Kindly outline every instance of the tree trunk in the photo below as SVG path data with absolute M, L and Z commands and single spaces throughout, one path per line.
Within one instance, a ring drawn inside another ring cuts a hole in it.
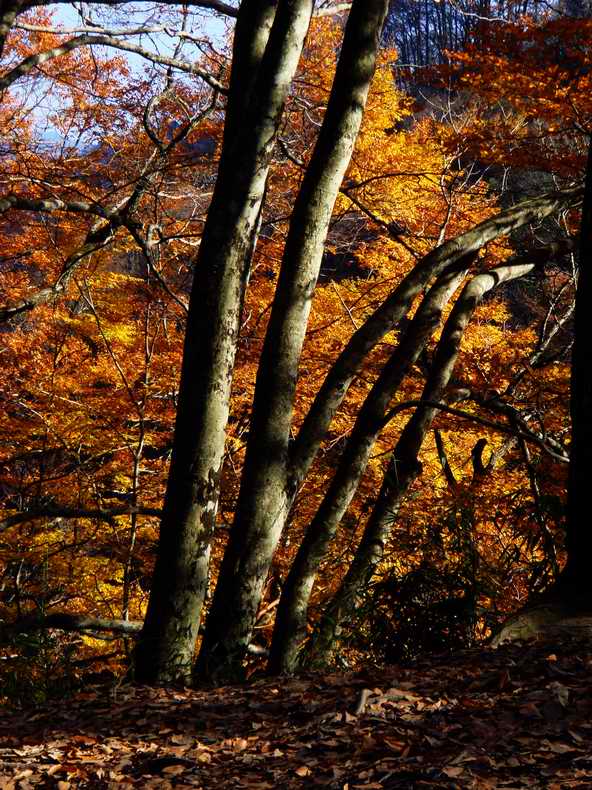
M 3 0 L 0 12 L 0 57 L 2 57 L 5 45 L 6 39 L 16 20 L 17 15 L 27 8 L 25 0 Z
M 352 614 L 356 599 L 370 580 L 383 555 L 384 548 L 402 500 L 410 485 L 421 472 L 419 452 L 437 410 L 430 406 L 419 406 L 405 426 L 393 452 L 378 498 L 350 567 L 340 587 L 325 610 L 312 640 L 309 655 L 315 663 L 324 663 L 329 658 L 344 619 Z M 524 275 L 533 270 L 534 264 L 498 266 L 489 272 L 475 276 L 465 287 L 445 324 L 435 355 L 431 371 L 422 394 L 422 400 L 436 402 L 442 399 L 449 383 L 460 348 L 462 337 L 475 309 L 485 294 L 501 283 Z
M 578 276 L 575 302 L 574 343 L 572 349 L 570 408 L 571 416 L 571 439 L 566 516 L 566 564 L 557 581 L 542 593 L 532 597 L 524 608 L 509 618 L 491 641 L 494 648 L 505 641 L 562 633 L 579 633 L 590 628 L 590 618 L 585 616 L 592 610 L 592 592 L 589 565 L 592 554 L 592 532 L 589 522 L 588 480 L 592 462 L 592 367 L 590 363 L 590 350 L 588 318 L 592 313 L 592 141 L 588 153 L 581 223 Z
M 440 245 L 424 257 L 401 281 L 392 293 L 352 336 L 327 375 L 297 435 L 290 453 L 290 485 L 294 490 L 299 487 L 315 457 L 333 418 L 340 406 L 352 381 L 369 353 L 386 334 L 394 328 L 409 309 L 413 300 L 429 282 L 462 258 L 480 249 L 487 243 L 531 222 L 538 222 L 562 208 L 576 204 L 581 198 L 581 189 L 569 189 L 564 191 L 545 195 L 522 202 L 480 223 L 466 232 Z
M 592 462 L 592 367 L 589 319 L 592 314 L 592 141 L 588 153 L 585 193 L 582 211 L 578 278 L 575 308 L 575 336 L 572 351 L 571 390 L 571 439 L 566 528 L 567 562 L 560 579 L 559 590 L 568 600 L 572 599 L 579 608 L 592 608 L 592 576 L 590 572 L 590 563 L 592 556 L 592 528 L 589 515 L 590 508 L 588 487 Z
M 289 480 L 293 491 L 298 489 L 312 464 L 332 419 L 342 402 L 353 379 L 367 355 L 389 330 L 395 327 L 408 310 L 412 302 L 431 279 L 452 268 L 472 253 L 477 251 L 488 242 L 533 221 L 537 221 L 553 213 L 561 206 L 573 205 L 581 199 L 581 189 L 569 189 L 563 192 L 545 195 L 529 200 L 505 210 L 481 223 L 468 231 L 442 244 L 425 256 L 402 280 L 393 292 L 354 334 L 330 370 L 315 399 L 292 446 L 289 463 Z
M 456 265 L 451 271 L 441 275 L 425 297 L 404 335 L 362 406 L 328 491 L 307 530 L 284 585 L 276 617 L 268 669 L 271 673 L 293 672 L 296 668 L 300 647 L 306 632 L 308 604 L 319 566 L 356 491 L 369 459 L 374 444 L 384 424 L 384 416 L 392 399 L 410 368 L 416 361 L 440 322 L 443 309 L 466 274 L 466 269 Z
M 335 201 L 358 135 L 371 78 L 374 72 L 381 31 L 388 4 L 387 0 L 353 0 L 331 93 L 321 130 L 294 207 L 272 310 L 259 366 L 247 449 L 236 516 L 222 565 L 197 669 L 199 675 L 233 679 L 240 675 L 243 656 L 254 625 L 263 587 L 294 493 L 288 483 L 288 446 L 299 361 L 326 237 Z
M 239 15 L 235 37 L 228 117 L 218 177 L 198 255 L 188 315 L 172 457 L 161 524 L 158 552 L 145 624 L 135 654 L 135 677 L 144 682 L 189 682 L 201 610 L 207 586 L 210 543 L 215 524 L 232 377 L 243 299 L 249 268 L 249 259 L 265 186 L 270 157 L 287 93 L 297 66 L 312 11 L 312 0 L 284 0 L 279 4 L 267 39 L 275 3 L 244 0 Z

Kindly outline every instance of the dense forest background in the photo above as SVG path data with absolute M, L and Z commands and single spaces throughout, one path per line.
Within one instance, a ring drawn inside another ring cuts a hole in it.
M 570 383 L 583 185 L 592 119 L 590 6 L 584 2 L 422 2 L 317 3 L 308 28 L 307 3 L 254 3 L 133 4 L 55 4 L 7 0 L 1 16 L 0 123 L 0 349 L 2 361 L 0 439 L 0 670 L 4 698 L 44 697 L 92 670 L 122 674 L 131 668 L 149 682 L 249 675 L 262 669 L 293 671 L 304 664 L 395 662 L 488 639 L 512 612 L 558 583 L 564 565 L 570 435 Z

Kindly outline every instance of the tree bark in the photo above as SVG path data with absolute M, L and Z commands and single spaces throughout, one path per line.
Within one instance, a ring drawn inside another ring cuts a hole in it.
M 224 558 L 197 667 L 198 675 L 230 679 L 240 676 L 243 655 L 254 625 L 264 583 L 294 494 L 288 482 L 288 446 L 299 361 L 326 237 L 335 201 L 358 135 L 371 78 L 374 72 L 382 27 L 388 4 L 387 0 L 355 0 L 350 13 L 329 101 L 317 143 L 297 197 L 291 220 L 276 292 L 258 371 L 248 444 L 235 520 Z
M 409 487 L 421 471 L 419 452 L 437 411 L 434 406 L 418 406 L 404 428 L 396 445 L 374 508 L 350 567 L 337 591 L 325 610 L 311 642 L 308 658 L 317 664 L 328 661 L 344 619 L 351 615 L 356 599 L 370 580 L 383 555 L 384 548 L 403 498 Z M 435 355 L 431 371 L 422 394 L 422 400 L 434 402 L 442 399 L 452 375 L 464 332 L 476 308 L 486 293 L 501 283 L 524 275 L 533 270 L 534 264 L 500 266 L 473 278 L 464 288 L 445 324 Z
M 589 515 L 590 508 L 588 487 L 592 465 L 592 368 L 590 352 L 590 318 L 592 314 L 592 141 L 588 153 L 584 202 L 582 209 L 578 276 L 575 306 L 574 344 L 572 349 L 571 390 L 570 408 L 571 414 L 571 441 L 566 522 L 566 539 L 567 561 L 559 582 L 559 591 L 568 601 L 572 600 L 580 608 L 592 608 L 592 576 L 590 572 L 590 562 L 592 555 L 592 528 Z
M 17 634 L 40 630 L 48 630 L 53 629 L 71 632 L 111 633 L 126 638 L 139 638 L 144 622 L 124 619 L 109 619 L 59 612 L 55 612 L 44 616 L 26 616 L 14 623 L 0 623 L 0 646 L 9 645 Z M 248 645 L 248 653 L 259 656 L 266 654 L 266 650 L 259 645 L 252 643 Z
M 297 435 L 290 453 L 290 485 L 295 490 L 299 487 L 315 457 L 333 418 L 341 404 L 353 379 L 361 367 L 368 354 L 408 311 L 413 300 L 430 281 L 463 257 L 477 251 L 487 243 L 532 222 L 537 222 L 565 207 L 579 204 L 582 196 L 582 188 L 574 188 L 526 200 L 480 223 L 466 232 L 440 245 L 422 259 L 401 281 L 393 292 L 353 335 L 327 375 Z
M 232 377 L 244 292 L 248 275 L 251 251 L 271 155 L 286 95 L 297 66 L 312 12 L 312 0 L 284 0 L 280 2 L 264 49 L 273 3 L 243 0 L 235 37 L 228 111 L 229 126 L 225 133 L 218 177 L 196 263 L 196 274 L 191 294 L 184 349 L 172 458 L 165 497 L 156 565 L 145 623 L 134 657 L 136 678 L 144 682 L 189 682 L 195 644 L 208 578 L 210 542 L 215 525 Z
M 28 7 L 25 0 L 3 0 L 2 7 L 0 11 L 0 58 L 2 57 L 5 45 L 6 39 L 16 20 L 17 15 Z
M 277 612 L 272 642 L 268 669 L 271 673 L 292 672 L 296 669 L 300 647 L 306 632 L 308 604 L 319 566 L 356 491 L 369 459 L 373 446 L 384 424 L 385 412 L 410 368 L 416 361 L 440 322 L 443 309 L 466 274 L 465 263 L 440 276 L 425 297 L 405 333 L 362 406 L 327 493 L 306 532 L 284 585 Z

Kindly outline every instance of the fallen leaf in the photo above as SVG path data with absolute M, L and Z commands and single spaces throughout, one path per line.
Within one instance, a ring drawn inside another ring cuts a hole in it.
M 163 773 L 170 776 L 178 775 L 185 772 L 187 770 L 187 766 L 181 765 L 172 765 L 163 769 L 162 772 Z
M 442 769 L 443 773 L 450 778 L 456 778 L 464 773 L 464 769 L 459 766 L 447 766 Z
M 13 777 L 11 781 L 19 781 L 19 780 L 27 778 L 33 775 L 33 770 L 29 769 L 26 769 L 21 771 Z
M 561 683 L 557 682 L 550 683 L 550 687 L 556 700 L 564 707 L 567 707 L 569 700 L 569 689 Z

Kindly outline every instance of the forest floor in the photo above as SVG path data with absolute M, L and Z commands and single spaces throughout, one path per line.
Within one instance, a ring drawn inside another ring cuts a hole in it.
M 19 711 L 7 711 L 0 720 L 0 785 L 1 789 L 142 787 L 147 788 L 249 788 L 257 790 L 323 787 L 345 790 L 352 788 L 544 788 L 550 790 L 592 787 L 592 643 L 571 638 L 552 643 L 542 641 L 466 650 L 445 656 L 433 656 L 403 668 L 395 666 L 354 673 L 324 673 L 295 678 L 257 680 L 246 685 L 204 690 L 156 689 L 126 685 L 89 687 L 68 700 Z

